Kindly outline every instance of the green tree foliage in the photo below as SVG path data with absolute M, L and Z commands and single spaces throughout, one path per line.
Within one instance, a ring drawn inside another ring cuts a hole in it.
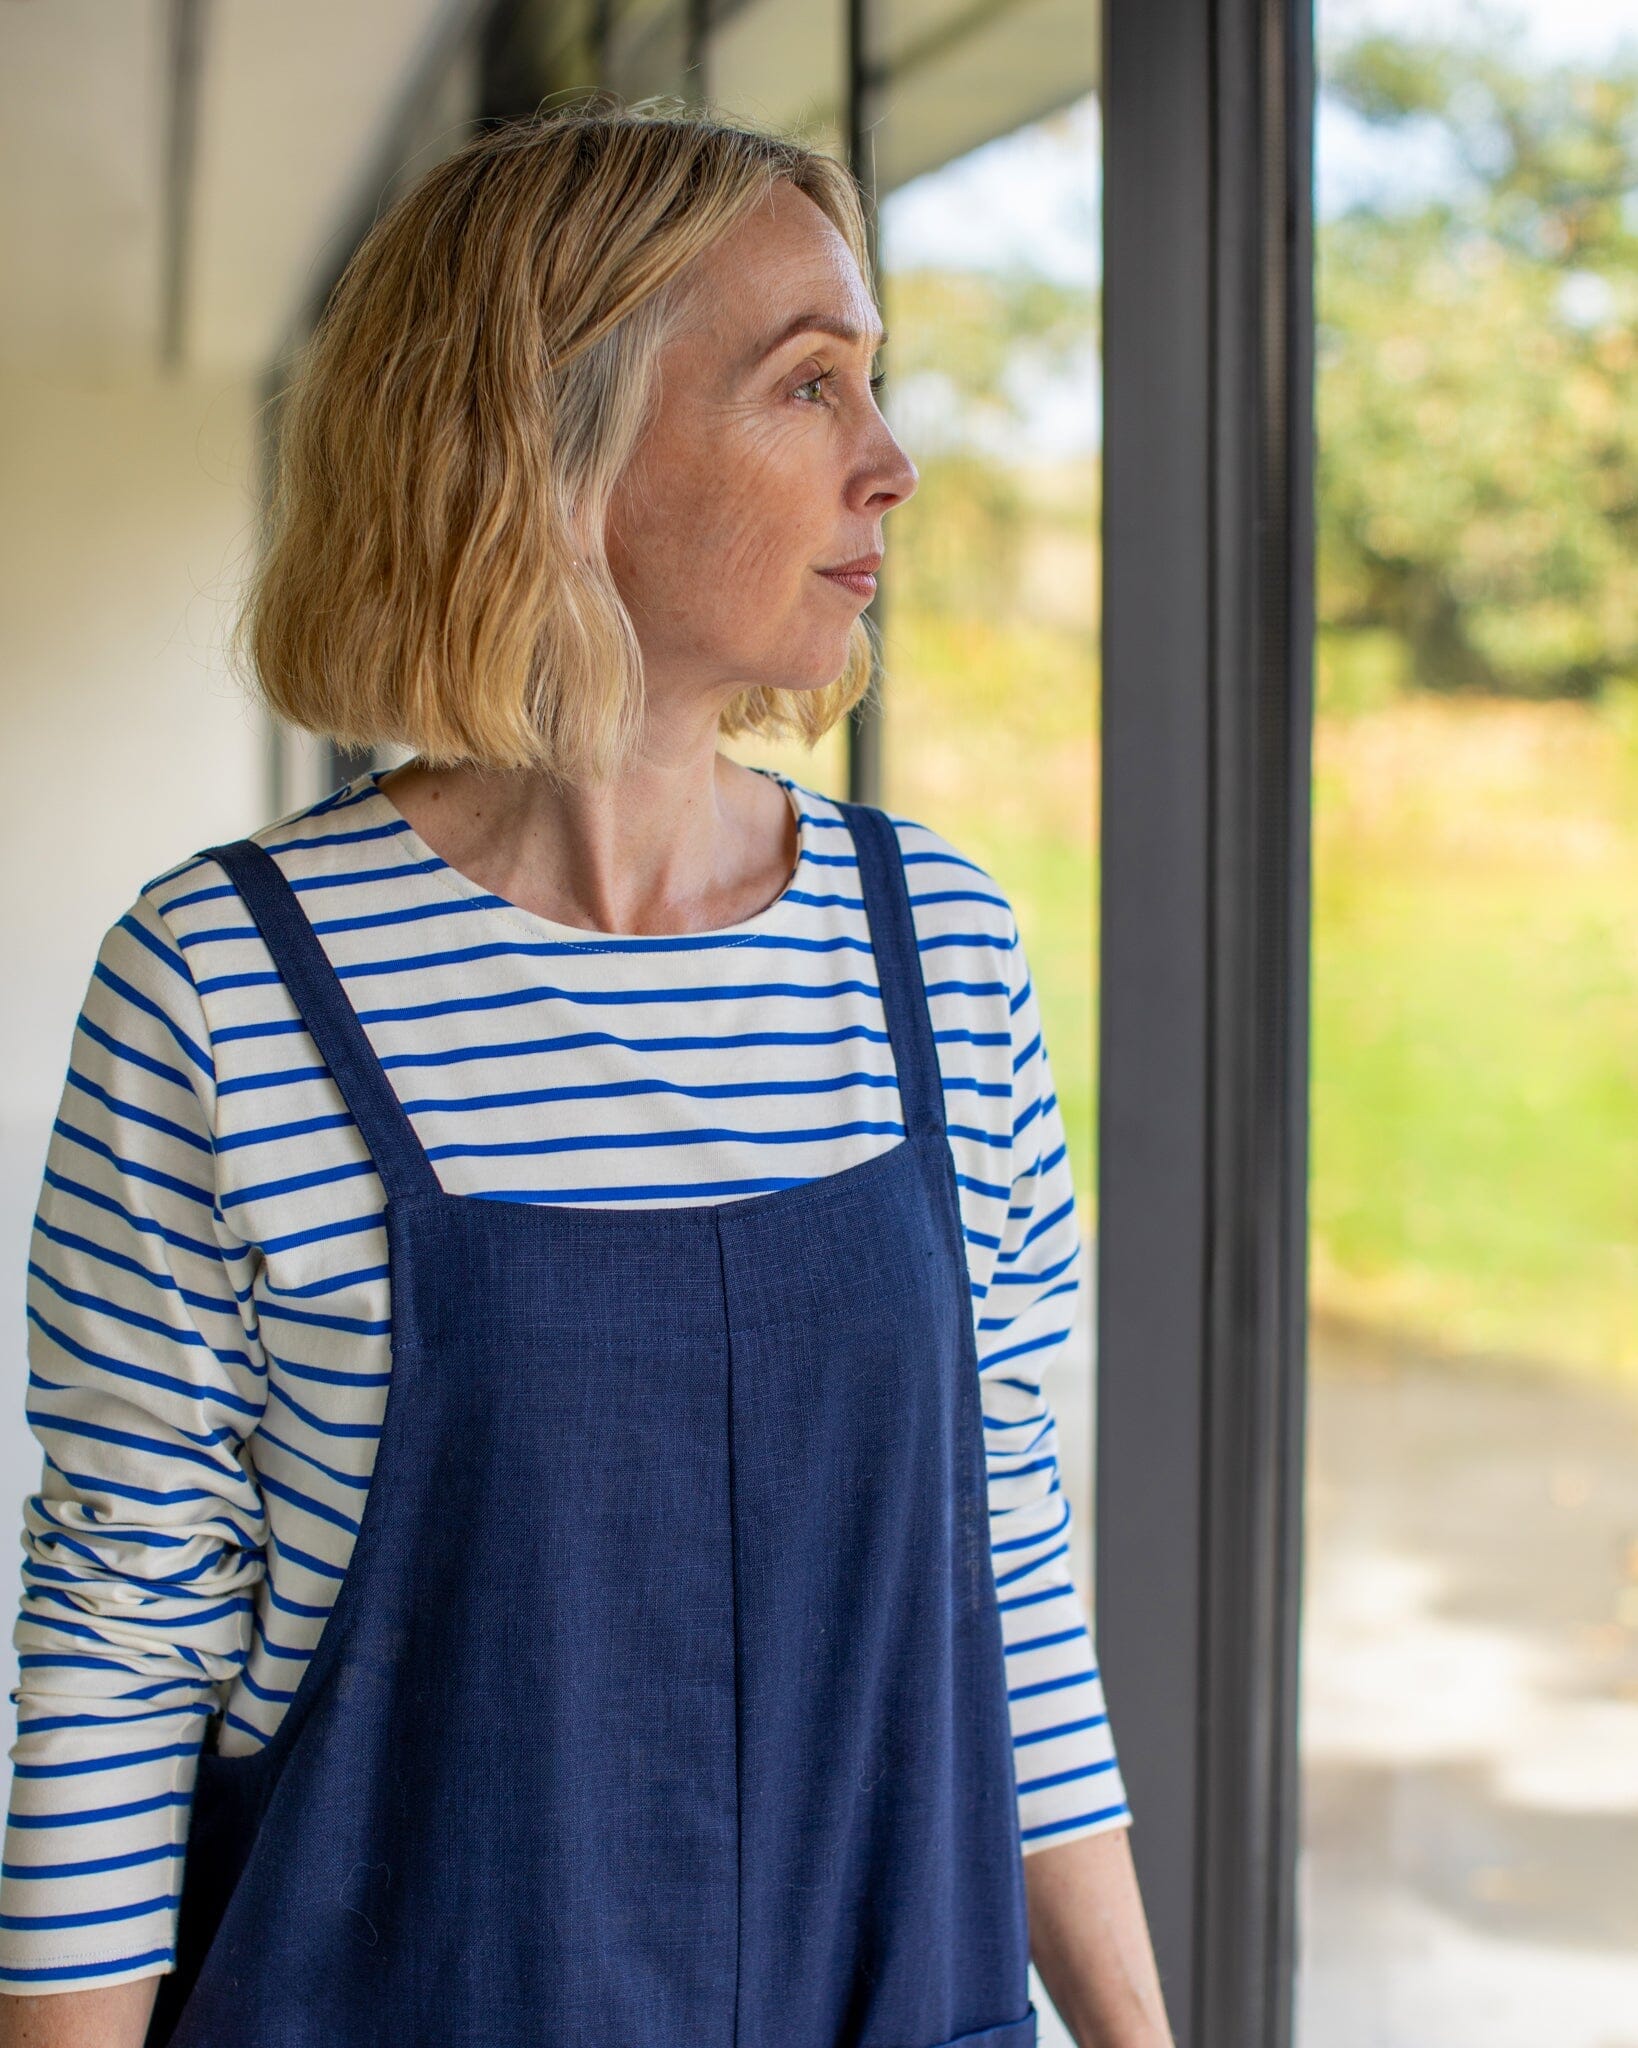
M 1384 152 L 1434 134 L 1455 172 L 1448 190 L 1404 208 L 1358 206 L 1321 226 L 1318 257 L 1320 619 L 1333 647 L 1386 628 L 1404 647 L 1404 679 L 1418 688 L 1538 697 L 1596 697 L 1610 677 L 1638 674 L 1638 66 L 1542 71 L 1481 40 L 1414 40 L 1368 34 L 1330 56 L 1325 81 L 1332 96 L 1380 131 Z
M 916 493 L 890 525 L 891 603 L 913 613 L 1004 621 L 1017 615 L 1021 558 L 1041 514 L 1011 458 L 1026 411 L 1029 379 L 1060 377 L 1097 342 L 1098 294 L 1021 269 L 1013 273 L 922 266 L 895 271 L 886 283 L 888 410 L 911 450 L 921 479 Z

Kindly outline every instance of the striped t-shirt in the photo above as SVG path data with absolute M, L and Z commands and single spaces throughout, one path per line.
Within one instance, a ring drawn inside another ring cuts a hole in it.
M 28 1272 L 29 1421 L 45 1452 L 41 1490 L 26 1501 L 14 1771 L 0 1890 L 0 1986 L 16 1992 L 114 1983 L 171 1968 L 195 1762 L 206 1718 L 222 1707 L 221 1751 L 249 1754 L 277 1728 L 335 1600 L 363 1509 L 391 1377 L 383 1192 L 362 1140 L 238 896 L 217 863 L 197 856 L 151 884 L 104 940 L 82 1011 L 47 1163 Z M 419 839 L 371 774 L 257 835 L 292 883 L 446 1189 L 464 1196 L 600 1206 L 724 1202 L 839 1172 L 901 1141 L 905 1132 L 851 834 L 835 802 L 781 774 L 799 825 L 799 858 L 783 894 L 740 925 L 686 935 L 596 935 L 525 912 L 454 870 Z M 1069 1336 L 1082 1262 L 1069 1161 L 1034 994 L 1011 907 L 992 877 L 931 828 L 897 817 L 960 1191 L 980 1367 L 993 1562 L 1003 1623 L 1022 1847 L 1032 1849 L 1130 1821 L 1083 1604 L 1069 1565 L 1069 1515 L 1042 1376 Z

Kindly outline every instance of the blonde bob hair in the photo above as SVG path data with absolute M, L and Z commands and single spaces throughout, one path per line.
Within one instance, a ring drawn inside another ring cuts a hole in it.
M 607 564 L 603 525 L 613 490 L 647 427 L 658 393 L 657 359 L 687 301 L 685 271 L 784 179 L 823 209 L 870 277 L 866 222 L 858 186 L 839 162 L 791 141 L 650 100 L 625 107 L 599 94 L 597 104 L 491 127 L 430 170 L 369 229 L 336 285 L 283 397 L 264 545 L 248 579 L 232 639 L 238 659 L 275 715 L 349 747 L 403 744 L 430 764 L 539 769 L 570 785 L 606 779 L 622 764 L 642 728 L 641 646 Z M 817 691 L 749 687 L 725 705 L 719 731 L 815 742 L 867 694 L 878 649 L 874 629 L 859 617 L 841 676 Z

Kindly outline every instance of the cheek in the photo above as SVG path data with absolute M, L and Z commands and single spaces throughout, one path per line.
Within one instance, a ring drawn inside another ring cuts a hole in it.
M 812 494 L 776 490 L 767 482 L 730 487 L 720 477 L 710 490 L 681 500 L 653 534 L 656 568 L 662 576 L 698 581 L 703 577 L 769 593 L 806 570 L 811 561 L 822 558 L 823 536 L 815 531 Z
M 822 458 L 822 438 L 810 427 L 807 432 L 791 431 L 754 451 L 733 477 L 723 496 L 716 538 L 745 576 L 787 586 L 806 577 L 813 563 L 824 560 L 839 524 L 834 482 Z
M 635 591 L 684 594 L 707 589 L 720 601 L 737 594 L 743 602 L 789 601 L 794 586 L 805 586 L 813 563 L 822 559 L 837 527 L 817 436 L 786 428 L 717 421 L 710 436 L 674 438 L 653 450 L 646 477 L 620 496 L 620 532 L 626 546 L 621 583 Z

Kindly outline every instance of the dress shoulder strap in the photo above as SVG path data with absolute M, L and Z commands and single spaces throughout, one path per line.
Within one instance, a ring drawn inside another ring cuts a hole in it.
M 857 853 L 867 917 L 908 1135 L 945 1132 L 944 1092 L 914 926 L 912 906 L 896 828 L 886 812 L 875 806 L 839 801 L 838 806 L 849 826 Z
M 438 1177 L 360 1022 L 359 1018 L 293 889 L 274 859 L 256 842 L 246 839 L 207 851 L 225 869 L 247 907 L 302 1018 L 363 1137 L 389 1199 L 441 1192 Z

